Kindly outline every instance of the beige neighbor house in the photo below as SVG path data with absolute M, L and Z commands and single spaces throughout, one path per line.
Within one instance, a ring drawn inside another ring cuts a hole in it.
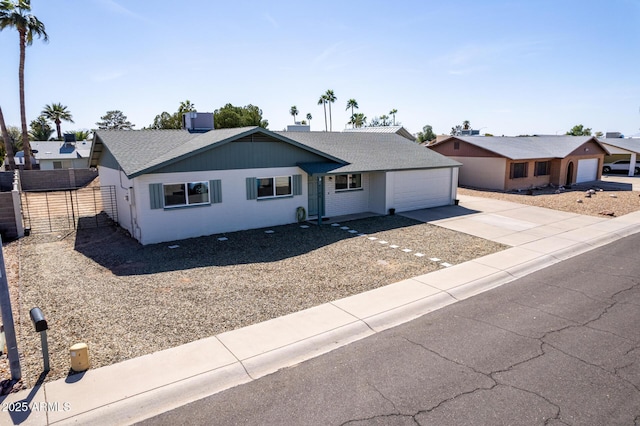
M 602 166 L 607 149 L 593 136 L 547 136 L 513 137 L 451 136 L 427 147 L 463 164 L 459 174 L 459 185 L 496 190 L 520 190 L 552 184 L 558 186 L 597 180 L 601 178 Z

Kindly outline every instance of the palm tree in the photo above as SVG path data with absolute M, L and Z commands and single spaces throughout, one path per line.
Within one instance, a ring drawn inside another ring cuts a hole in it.
M 352 115 L 349 124 L 352 124 L 354 128 L 359 128 L 363 127 L 366 123 L 367 118 L 366 117 L 363 113 L 357 113 Z
M 299 112 L 296 105 L 295 107 L 295 105 L 291 107 L 289 113 L 293 116 L 294 120 L 294 124 L 296 123 L 295 120 L 296 114 L 297 116 Z
M 57 137 L 58 140 L 62 140 L 61 123 L 62 120 L 74 123 L 71 113 L 66 109 L 68 108 L 60 103 L 53 103 L 50 105 L 45 105 L 45 106 L 41 113 L 45 118 L 55 123 L 56 127 Z
M 470 123 L 470 121 L 468 120 L 464 120 L 462 126 L 464 130 L 469 130 L 471 128 Z
M 393 109 L 388 113 L 393 116 L 393 126 L 397 125 L 395 123 L 395 114 L 398 112 L 397 109 L 393 108 L 395 109 Z
M 308 122 L 309 126 L 310 126 L 312 118 L 313 118 L 311 114 L 312 113 L 307 113 L 306 116 L 306 118 Z
M 8 169 L 5 163 L 5 170 L 13 170 L 15 169 L 15 161 L 14 156 L 13 145 L 5 124 L 5 123 L 1 107 L 0 108 L 0 129 L 4 144 L 5 148 L 5 153 L 9 167 Z
M 346 105 L 346 109 L 347 111 L 350 107 L 351 109 L 351 115 L 353 118 L 354 114 L 354 109 L 358 109 L 359 107 L 357 101 L 354 99 L 349 99 Z
M 16 28 L 19 34 L 20 61 L 19 62 L 19 82 L 20 104 L 23 145 L 26 170 L 32 169 L 31 158 L 31 150 L 28 137 L 24 88 L 24 73 L 25 55 L 26 47 L 32 45 L 34 36 L 41 38 L 46 42 L 48 40 L 48 36 L 45 30 L 45 25 L 34 16 L 30 14 L 31 10 L 30 0 L 17 0 L 17 4 L 10 0 L 3 0 L 0 4 L 0 30 L 10 27 Z
M 334 93 L 333 90 L 327 90 L 326 94 L 325 94 L 327 102 L 329 105 L 329 115 L 330 131 L 332 131 L 332 121 L 331 108 L 331 104 L 335 102 L 337 98 Z
M 320 105 L 322 104 L 324 109 L 325 125 L 325 131 L 327 131 L 327 120 L 326 107 L 327 99 L 326 94 L 322 94 L 318 101 L 318 105 Z
M 388 120 L 390 117 L 386 115 L 381 115 L 380 118 L 382 127 L 383 126 L 389 126 L 389 124 Z

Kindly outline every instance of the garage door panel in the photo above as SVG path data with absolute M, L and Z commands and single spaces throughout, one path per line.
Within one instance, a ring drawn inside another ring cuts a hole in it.
M 598 166 L 598 158 L 592 159 L 586 159 L 578 160 L 577 172 L 576 179 L 576 183 L 586 182 L 593 181 L 597 179 Z
M 419 209 L 447 205 L 451 203 L 451 172 L 448 168 L 435 170 L 396 172 L 394 180 L 394 188 L 393 207 L 399 212 Z

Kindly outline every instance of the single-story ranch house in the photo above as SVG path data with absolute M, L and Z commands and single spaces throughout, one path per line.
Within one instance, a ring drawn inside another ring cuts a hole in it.
M 525 189 L 552 184 L 559 186 L 591 181 L 600 179 L 604 157 L 609 151 L 593 136 L 545 136 L 515 137 L 451 136 L 428 147 L 433 150 L 463 164 L 459 176 L 460 185 L 486 189 L 503 190 Z
M 95 133 L 90 165 L 98 167 L 101 185 L 114 185 L 116 190 L 118 217 L 114 219 L 142 244 L 148 244 L 241 230 L 288 224 L 307 218 L 330 217 L 366 212 L 387 214 L 391 208 L 398 212 L 453 204 L 456 197 L 459 163 L 395 134 L 323 132 L 274 132 L 257 127 L 202 131 L 172 130 L 99 130 Z

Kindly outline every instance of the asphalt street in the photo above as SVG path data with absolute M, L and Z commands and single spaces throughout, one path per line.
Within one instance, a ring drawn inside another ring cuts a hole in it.
M 330 353 L 151 418 L 140 424 L 149 425 L 198 424 L 205 425 L 424 425 L 640 425 L 640 233 L 547 268 L 492 290 L 423 316 L 418 319 L 343 347 Z

